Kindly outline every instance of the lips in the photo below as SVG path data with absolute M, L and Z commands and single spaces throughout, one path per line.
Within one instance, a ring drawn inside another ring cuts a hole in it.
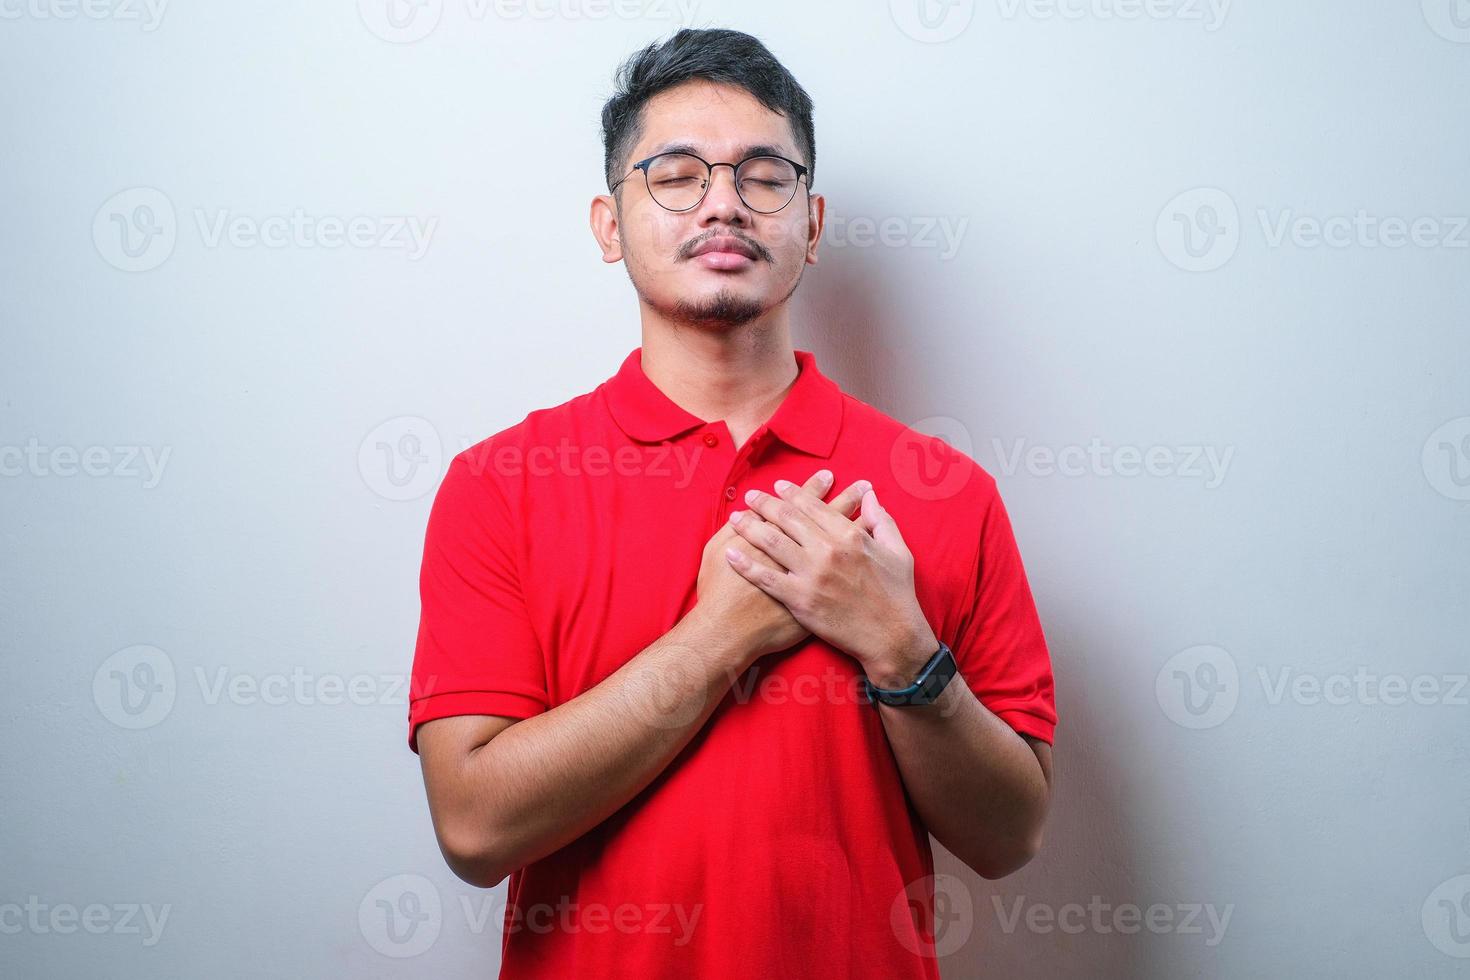
M 716 236 L 705 241 L 695 248 L 691 257 L 713 252 L 725 252 L 738 254 L 753 260 L 758 257 L 755 249 L 740 239 L 732 236 Z

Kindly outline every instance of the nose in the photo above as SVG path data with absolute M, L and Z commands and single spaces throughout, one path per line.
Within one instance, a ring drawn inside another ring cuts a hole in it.
M 706 221 L 712 217 L 730 223 L 742 223 L 746 221 L 749 213 L 737 190 L 735 178 L 735 165 L 728 163 L 713 164 L 709 177 L 710 184 L 701 203 L 702 218 Z M 722 168 L 729 170 L 728 179 L 721 180 Z

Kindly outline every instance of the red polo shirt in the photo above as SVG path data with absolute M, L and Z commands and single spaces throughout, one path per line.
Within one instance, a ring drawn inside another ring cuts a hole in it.
M 466 713 L 527 717 L 556 707 L 595 685 L 671 628 L 694 605 L 701 549 L 752 487 L 771 492 L 778 477 L 801 483 L 822 466 L 835 473 L 834 494 L 860 477 L 870 480 L 916 557 L 916 596 L 935 633 L 952 647 L 961 676 L 982 702 L 1015 729 L 1051 741 L 1057 719 L 1047 647 L 1009 522 L 993 478 L 969 457 L 855 399 L 819 372 L 811 352 L 795 351 L 800 374 L 772 417 L 737 449 L 723 420 L 706 422 L 676 405 L 642 373 L 640 347 L 597 389 L 528 417 L 454 456 L 430 511 L 421 575 L 421 610 L 409 714 L 409 745 L 422 721 Z M 612 817 L 557 852 L 513 873 L 509 878 L 501 978 L 741 978 L 750 977 L 938 978 L 934 941 L 944 942 L 944 908 L 936 925 L 929 837 L 909 803 L 876 706 L 858 700 L 859 665 L 845 653 L 815 638 L 755 662 L 668 768 Z

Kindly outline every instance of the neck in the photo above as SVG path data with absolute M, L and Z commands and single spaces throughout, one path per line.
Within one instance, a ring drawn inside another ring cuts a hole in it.
M 766 322 L 764 317 L 722 332 L 693 329 L 645 318 L 642 330 L 642 370 L 651 382 L 680 407 L 704 421 L 724 420 L 737 447 L 773 415 L 798 375 L 787 321 L 783 314 L 777 322 Z

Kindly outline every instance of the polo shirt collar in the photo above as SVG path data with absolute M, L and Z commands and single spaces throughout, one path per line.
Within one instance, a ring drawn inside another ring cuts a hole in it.
M 827 457 L 832 452 L 842 421 L 843 397 L 838 385 L 819 371 L 811 351 L 794 350 L 799 375 L 766 426 L 774 435 L 793 448 L 816 456 Z M 648 442 L 660 442 L 707 423 L 676 404 L 643 373 L 640 346 L 628 353 L 617 373 L 605 384 L 609 409 L 616 423 L 633 439 Z

